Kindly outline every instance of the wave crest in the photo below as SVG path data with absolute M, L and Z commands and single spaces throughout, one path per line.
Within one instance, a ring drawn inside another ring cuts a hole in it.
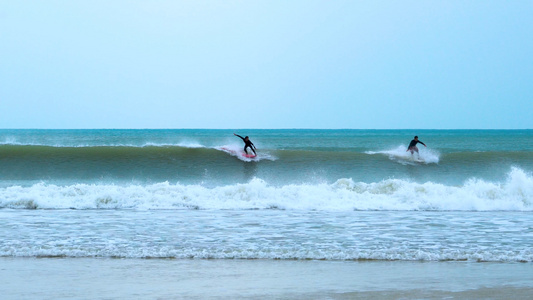
M 431 182 L 419 183 L 396 179 L 390 179 L 372 183 L 355 182 L 351 179 L 343 178 L 332 184 L 291 184 L 278 187 L 269 185 L 266 181 L 256 178 L 247 183 L 208 188 L 201 185 L 192 185 L 172 184 L 165 182 L 147 185 L 130 185 L 126 186 L 114 185 L 80 184 L 62 186 L 40 183 L 29 187 L 13 186 L 0 189 L 0 208 L 25 209 L 137 209 L 141 210 L 158 209 L 268 209 L 336 211 L 367 210 L 478 211 L 533 211 L 533 177 L 518 168 L 512 168 L 506 181 L 501 183 L 488 182 L 478 179 L 471 179 L 461 186 L 450 186 Z
M 380 151 L 367 151 L 364 153 L 372 155 L 376 154 L 380 154 L 388 156 L 392 160 L 404 164 L 422 163 L 429 164 L 438 164 L 440 159 L 440 154 L 435 150 L 422 147 L 419 148 L 419 154 L 412 154 L 406 151 L 407 146 L 401 145 L 393 149 Z

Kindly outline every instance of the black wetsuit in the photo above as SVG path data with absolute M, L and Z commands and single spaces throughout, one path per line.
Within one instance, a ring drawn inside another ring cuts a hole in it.
M 416 147 L 417 143 L 421 143 L 422 145 L 427 146 L 424 143 L 418 140 L 418 141 L 413 139 L 410 143 L 408 147 L 408 150 L 414 151 L 418 152 L 418 148 Z
M 248 147 L 252 150 L 255 155 L 257 155 L 254 149 L 255 146 L 250 140 L 246 141 L 242 136 L 235 134 L 238 137 L 242 139 L 245 144 L 244 148 L 244 152 L 247 154 L 248 154 L 247 149 Z

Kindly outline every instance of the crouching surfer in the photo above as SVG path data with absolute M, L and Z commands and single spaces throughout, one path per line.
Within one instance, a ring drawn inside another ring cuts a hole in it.
M 243 137 L 234 133 L 234 135 L 242 139 L 245 144 L 244 148 L 244 152 L 247 154 L 248 154 L 247 150 L 248 146 L 254 154 L 256 156 L 257 156 L 256 151 L 257 150 L 254 144 L 250 141 L 248 136 Z
M 415 136 L 413 140 L 410 143 L 406 152 L 409 151 L 411 152 L 411 155 L 413 155 L 415 151 L 418 155 L 420 157 L 418 148 L 415 146 L 419 143 L 423 145 L 425 146 L 423 147 L 427 147 L 424 143 L 418 140 L 418 136 Z

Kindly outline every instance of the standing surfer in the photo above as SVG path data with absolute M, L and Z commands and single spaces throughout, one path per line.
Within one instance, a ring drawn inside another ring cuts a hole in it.
M 248 146 L 253 152 L 255 156 L 257 156 L 256 151 L 257 150 L 254 144 L 250 141 L 248 136 L 244 137 L 244 138 L 241 136 L 234 133 L 234 135 L 242 139 L 245 144 L 244 148 L 244 152 L 247 154 L 248 154 L 247 150 Z
M 417 147 L 415 146 L 419 143 L 427 147 L 424 143 L 418 140 L 418 136 L 415 136 L 413 140 L 410 143 L 407 150 L 405 152 L 410 151 L 413 156 L 414 152 L 416 152 L 420 157 L 419 152 L 419 151 Z

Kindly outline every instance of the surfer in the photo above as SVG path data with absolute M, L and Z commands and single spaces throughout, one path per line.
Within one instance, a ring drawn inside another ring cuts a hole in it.
M 424 143 L 418 140 L 418 136 L 415 136 L 413 140 L 410 143 L 407 150 L 405 152 L 410 151 L 412 155 L 413 155 L 415 151 L 418 155 L 419 153 L 419 151 L 417 147 L 415 146 L 419 143 L 427 147 Z
M 234 133 L 234 135 L 242 139 L 245 144 L 244 148 L 244 152 L 247 154 L 248 154 L 247 150 L 248 146 L 253 152 L 255 156 L 257 156 L 256 151 L 257 149 L 254 144 L 250 141 L 248 136 L 244 137 L 244 138 L 241 136 Z M 255 151 L 254 149 L 255 147 Z

